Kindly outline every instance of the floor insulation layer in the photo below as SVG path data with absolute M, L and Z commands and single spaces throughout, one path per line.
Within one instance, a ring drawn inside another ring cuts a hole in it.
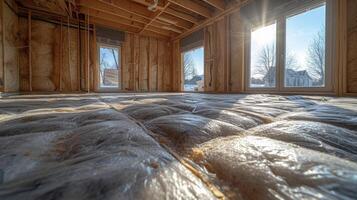
M 0 98 L 0 199 L 72 200 L 105 199 L 284 199 L 357 199 L 357 99 L 324 97 L 298 96 L 186 94 L 172 93 L 168 94 L 94 94 L 72 95 L 19 95 Z

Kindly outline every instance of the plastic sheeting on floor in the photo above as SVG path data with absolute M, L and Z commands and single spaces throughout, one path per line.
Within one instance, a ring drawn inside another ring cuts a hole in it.
M 357 199 L 357 99 L 307 96 L 250 95 L 179 94 L 175 93 L 139 93 L 137 94 L 82 94 L 60 95 L 16 95 L 0 99 L 0 199 L 182 199 Z

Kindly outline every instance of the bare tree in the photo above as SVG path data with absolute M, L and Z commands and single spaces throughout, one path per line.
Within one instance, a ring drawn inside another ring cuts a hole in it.
M 105 80 L 104 77 L 104 69 L 108 67 L 109 64 L 108 63 L 106 60 L 107 54 L 105 52 L 101 51 L 100 54 L 100 70 L 99 70 L 102 82 L 103 85 Z
M 264 76 L 264 79 L 266 86 L 273 86 L 275 85 L 276 75 L 276 49 L 274 44 L 270 44 L 269 46 L 268 44 L 263 47 L 259 53 L 258 58 L 257 69 L 257 73 Z M 289 52 L 286 56 L 285 68 L 293 69 L 293 70 L 297 69 L 298 65 L 297 61 L 295 57 L 295 56 L 290 53 Z
M 298 70 L 299 67 L 298 64 L 297 60 L 295 55 L 289 52 L 288 52 L 285 59 L 286 59 L 285 64 L 285 68 L 288 69 Z
M 184 68 L 184 72 L 185 80 L 188 80 L 197 75 L 197 72 L 195 67 L 194 62 L 191 55 L 190 54 L 186 54 L 185 56 L 184 54 L 184 62 L 183 64 Z
M 117 49 L 116 51 L 113 47 L 111 50 L 113 58 L 115 62 L 115 66 L 117 70 L 118 69 L 119 71 L 119 67 L 118 60 L 116 54 L 118 54 Z
M 271 86 L 275 85 L 275 72 L 276 54 L 275 45 L 273 44 L 269 45 L 265 45 L 261 50 L 259 53 L 258 58 L 257 65 L 257 69 L 256 73 L 257 73 L 264 76 L 264 79 L 267 85 L 267 86 Z
M 309 70 L 311 75 L 317 80 L 315 84 L 322 85 L 324 84 L 325 70 L 325 41 L 324 30 L 322 30 L 316 34 L 314 38 L 313 38 L 308 50 L 308 62 L 310 66 Z

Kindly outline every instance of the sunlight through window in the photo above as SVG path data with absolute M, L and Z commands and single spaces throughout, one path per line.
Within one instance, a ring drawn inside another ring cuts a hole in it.
M 100 58 L 99 62 L 100 66 L 99 74 L 100 80 L 100 87 L 103 88 L 118 88 L 119 86 L 119 71 L 120 67 L 119 56 L 119 48 L 102 46 L 100 48 Z
M 250 87 L 258 87 L 262 88 L 266 87 L 271 88 L 276 86 L 276 23 L 260 28 L 251 32 L 251 56 L 250 79 Z
M 326 7 L 327 6 L 323 5 L 318 7 L 290 17 L 286 19 L 286 44 L 285 67 L 285 87 L 324 87 L 325 83 L 325 47 Z
M 184 85 L 184 91 L 189 91 L 193 92 L 204 91 L 204 49 L 205 48 L 201 47 L 183 53 L 183 63 Z

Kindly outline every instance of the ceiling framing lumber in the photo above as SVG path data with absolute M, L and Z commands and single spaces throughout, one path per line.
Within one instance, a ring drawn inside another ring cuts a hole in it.
M 90 8 L 85 9 L 89 11 L 90 12 L 88 12 L 91 17 L 95 17 L 98 18 L 105 20 L 116 22 L 130 26 L 138 28 L 140 28 L 144 27 L 144 23 L 136 22 L 137 21 L 132 21 L 128 19 L 113 15 L 97 10 L 92 9 Z M 84 9 L 80 10 L 83 11 L 84 11 Z
M 195 18 L 190 15 L 185 13 L 179 12 L 171 8 L 167 8 L 164 12 L 166 13 L 177 17 L 192 23 L 197 24 L 199 23 L 199 20 Z
M 207 18 L 210 18 L 212 15 L 212 11 L 207 8 L 201 5 L 189 0 L 169 0 L 169 2 L 175 4 L 184 8 L 191 11 L 196 13 Z
M 155 12 L 152 12 L 147 9 L 147 8 L 129 0 L 112 0 L 109 2 L 102 0 L 96 0 L 107 4 L 108 4 L 112 6 L 131 13 L 132 14 L 144 17 L 148 19 L 152 19 L 156 14 Z M 82 1 L 86 2 L 88 0 L 82 0 Z
M 145 19 L 137 20 L 133 20 L 133 18 L 130 18 L 130 14 L 125 16 L 122 16 L 126 13 L 122 13 L 118 15 L 116 15 L 112 12 L 106 12 L 92 8 L 80 7 L 80 12 L 84 13 L 88 12 L 87 10 L 89 9 L 89 14 L 94 17 L 102 19 L 108 21 L 116 22 L 137 28 L 144 29 L 146 23 L 146 28 L 150 29 L 153 29 L 147 26 L 151 25 L 151 27 L 156 28 L 152 31 L 166 35 L 167 31 L 171 31 L 175 33 L 179 33 L 179 34 L 183 32 L 181 29 L 176 27 L 169 23 L 166 23 L 154 21 L 150 23 L 150 22 Z M 159 29 L 163 29 L 160 33 Z M 133 17 L 132 14 L 131 17 Z
M 224 0 L 202 0 L 205 2 L 218 9 L 221 11 L 223 11 L 225 8 L 225 4 Z
M 114 7 L 111 5 L 107 3 L 100 2 L 96 0 L 81 0 L 79 4 L 81 7 L 90 8 L 104 12 L 131 20 L 142 23 L 148 23 L 149 21 L 150 20 L 146 17 L 145 17 L 138 15 L 132 14 L 132 13 L 125 10 L 122 10 L 118 12 L 118 8 Z
M 191 28 L 192 28 L 193 24 L 190 22 L 188 22 L 179 18 L 174 17 L 171 15 L 166 14 L 164 13 L 157 17 L 157 19 L 158 19 L 163 21 L 174 25 L 187 30 Z
M 71 21 L 78 21 L 80 14 L 89 15 L 91 19 L 91 25 L 106 26 L 132 33 L 157 35 L 158 37 L 167 38 L 174 40 L 181 38 L 206 25 L 236 10 L 245 2 L 250 0 L 202 0 L 198 1 L 188 0 L 158 0 L 158 3 L 153 0 L 56 0 L 52 1 L 40 0 L 16 0 L 17 4 L 20 8 L 26 8 L 29 10 L 35 10 L 35 7 L 39 5 L 32 2 L 38 1 L 43 2 L 43 11 L 47 11 L 46 8 L 50 6 L 57 5 L 58 9 L 53 11 L 64 10 L 61 12 L 51 12 L 57 16 L 69 16 Z M 42 8 L 36 8 L 37 10 Z
M 219 13 L 211 18 L 207 19 L 203 22 L 198 25 L 195 26 L 189 30 L 181 34 L 175 38 L 174 37 L 173 41 L 176 41 L 198 30 L 213 22 L 218 20 L 240 9 L 240 7 L 246 4 L 252 0 L 240 0 L 240 1 L 222 12 Z
M 159 17 L 170 4 L 171 3 L 166 3 L 166 4 L 162 10 L 158 11 L 148 24 L 146 24 L 142 30 L 139 32 L 141 33 L 149 26 L 155 21 L 157 17 Z
M 137 34 L 141 29 L 133 27 L 127 25 L 114 22 L 96 18 L 91 17 L 91 23 L 99 24 L 105 27 L 120 30 L 124 30 L 129 33 L 135 33 Z M 151 29 L 149 30 L 145 30 L 145 31 L 141 33 L 141 35 L 148 36 L 150 36 L 166 40 L 170 39 L 170 36 L 155 32 L 157 30 Z
M 152 1 L 144 0 L 131 0 L 133 1 L 143 5 L 147 7 L 152 5 L 153 3 L 153 1 L 151 0 Z M 164 8 L 167 2 L 165 1 L 159 0 L 157 7 L 158 11 L 159 10 L 165 9 Z

